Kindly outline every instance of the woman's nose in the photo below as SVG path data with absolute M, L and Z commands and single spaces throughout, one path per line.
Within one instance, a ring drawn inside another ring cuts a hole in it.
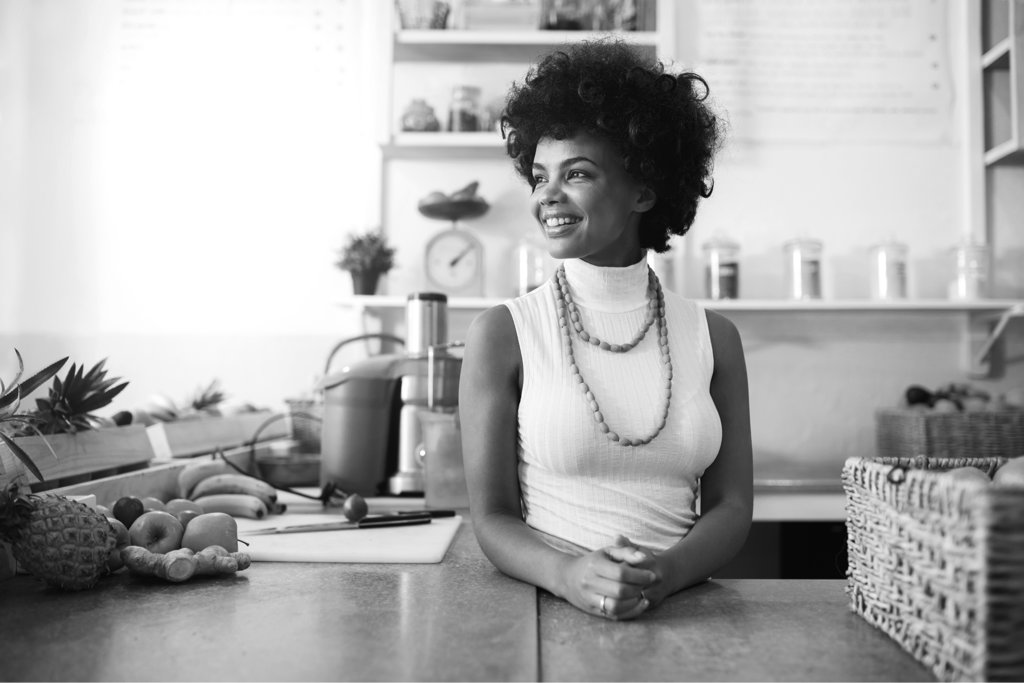
M 537 198 L 540 204 L 545 205 L 556 203 L 562 200 L 564 196 L 560 186 L 556 183 L 552 182 L 547 182 L 537 193 Z

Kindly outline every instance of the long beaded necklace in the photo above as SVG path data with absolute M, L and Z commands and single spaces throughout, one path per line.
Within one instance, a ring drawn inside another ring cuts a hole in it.
M 586 331 L 583 326 L 582 318 L 570 292 L 564 270 L 564 265 L 560 265 L 555 274 L 556 305 L 560 329 L 567 352 L 569 367 L 574 379 L 579 386 L 592 411 L 599 430 L 613 443 L 623 446 L 637 446 L 649 444 L 666 427 L 671 401 L 671 388 L 673 372 L 665 315 L 664 295 L 659 281 L 653 270 L 648 269 L 648 295 L 646 317 L 641 328 L 631 341 L 621 344 L 611 344 Z M 620 435 L 608 426 L 596 398 L 583 377 L 574 356 L 571 327 L 581 340 L 602 350 L 614 353 L 626 353 L 642 341 L 648 331 L 657 322 L 658 341 L 661 358 L 662 375 L 665 381 L 664 390 L 664 409 L 656 429 L 648 437 L 632 439 Z

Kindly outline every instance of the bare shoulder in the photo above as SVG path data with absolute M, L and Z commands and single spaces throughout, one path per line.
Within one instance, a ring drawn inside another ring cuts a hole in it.
M 465 350 L 465 363 L 485 371 L 489 376 L 506 375 L 511 372 L 518 376 L 518 372 L 521 365 L 521 354 L 515 325 L 511 313 L 505 305 L 498 305 L 486 310 L 475 318 L 468 329 Z
M 724 316 L 714 311 L 707 309 L 705 311 L 708 324 L 710 338 L 715 358 L 716 365 L 722 362 L 728 362 L 743 358 L 743 350 L 741 337 L 734 323 Z

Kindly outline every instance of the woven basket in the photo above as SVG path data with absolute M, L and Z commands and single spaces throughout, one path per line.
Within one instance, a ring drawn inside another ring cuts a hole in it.
M 882 457 L 912 457 L 920 455 L 944 458 L 959 457 L 969 453 L 974 457 L 1016 457 L 1024 454 L 1024 410 L 1014 409 L 992 411 L 940 413 L 911 409 L 879 409 L 875 413 L 877 456 Z
M 292 428 L 292 435 L 299 443 L 299 449 L 301 453 L 314 454 L 321 454 L 321 427 L 323 412 L 322 403 L 311 399 L 286 399 L 285 402 L 288 407 L 289 420 Z
M 941 459 L 919 458 L 849 458 L 844 465 L 842 480 L 846 495 L 848 567 L 847 592 L 852 610 L 886 633 L 942 680 L 1024 680 L 1024 486 L 993 486 L 942 475 L 942 470 L 974 465 L 991 475 L 1006 458 L 957 458 Z

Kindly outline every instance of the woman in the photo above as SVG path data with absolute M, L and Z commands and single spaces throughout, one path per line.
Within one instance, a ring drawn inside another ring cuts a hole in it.
M 613 619 L 633 619 L 669 595 L 708 578 L 739 550 L 750 527 L 752 503 L 752 464 L 746 372 L 741 342 L 735 327 L 724 318 L 664 289 L 646 263 L 647 250 L 666 251 L 670 234 L 684 234 L 692 224 L 699 200 L 711 195 L 710 171 L 720 137 L 718 121 L 706 105 L 707 84 L 696 74 L 670 75 L 620 41 L 594 41 L 556 52 L 540 61 L 509 93 L 502 122 L 514 168 L 531 186 L 531 210 L 552 256 L 563 261 L 555 277 L 540 288 L 481 314 L 468 331 L 460 387 L 460 412 L 473 529 L 485 554 L 502 572 L 550 591 L 585 611 Z M 699 489 L 701 514 L 695 513 Z

